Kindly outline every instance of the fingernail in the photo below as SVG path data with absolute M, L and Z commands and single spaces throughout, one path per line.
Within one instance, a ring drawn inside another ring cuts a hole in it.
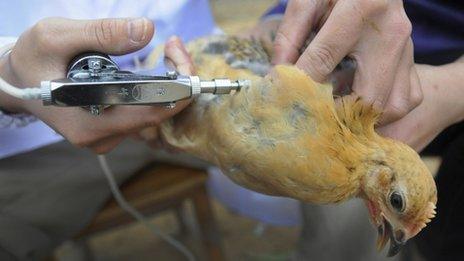
M 178 36 L 174 35 L 170 37 L 169 38 L 167 42 L 174 42 L 178 40 L 179 39 Z
M 166 47 L 167 46 L 170 48 L 179 48 L 181 45 L 181 41 L 179 37 L 175 35 L 174 35 L 170 37 L 169 37 L 166 43 Z
M 136 43 L 142 42 L 146 37 L 147 26 L 148 20 L 145 18 L 136 18 L 129 21 L 128 28 L 129 32 L 129 36 L 132 41 Z

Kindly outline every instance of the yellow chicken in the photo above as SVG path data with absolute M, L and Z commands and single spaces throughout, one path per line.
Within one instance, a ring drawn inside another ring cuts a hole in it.
M 315 82 L 302 71 L 292 66 L 280 66 L 270 69 L 269 59 L 263 47 L 256 41 L 224 36 L 216 36 L 191 42 L 188 47 L 198 75 L 204 79 L 227 77 L 233 79 L 251 79 L 251 87 L 242 89 L 234 94 L 225 96 L 200 96 L 188 108 L 162 126 L 161 133 L 167 143 L 219 166 L 230 179 L 243 186 L 266 194 L 290 197 L 307 202 L 318 203 L 336 203 L 355 197 L 363 198 L 370 213 L 372 222 L 377 226 L 379 235 L 377 245 L 381 250 L 390 239 L 389 255 L 394 255 L 407 240 L 417 234 L 435 214 L 436 188 L 433 178 L 417 153 L 405 144 L 377 135 L 373 128 L 380 113 L 357 97 L 347 96 L 334 100 L 332 86 Z

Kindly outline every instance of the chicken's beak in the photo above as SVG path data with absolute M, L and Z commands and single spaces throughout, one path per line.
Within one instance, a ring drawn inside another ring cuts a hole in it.
M 377 246 L 377 250 L 380 251 L 384 248 L 389 239 L 388 235 L 386 231 L 386 227 L 385 224 L 386 220 L 384 218 L 383 220 L 379 226 L 378 227 L 378 231 Z
M 378 227 L 378 232 L 377 247 L 379 251 L 383 249 L 388 241 L 390 240 L 390 247 L 387 256 L 391 257 L 399 253 L 402 247 L 406 242 L 404 233 L 401 229 L 396 231 L 392 228 L 392 226 L 388 220 L 383 217 L 383 221 Z

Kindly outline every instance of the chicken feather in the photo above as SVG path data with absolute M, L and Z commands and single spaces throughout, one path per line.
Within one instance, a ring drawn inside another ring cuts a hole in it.
M 252 85 L 228 96 L 203 95 L 195 99 L 189 107 L 171 120 L 162 125 L 161 132 L 164 139 L 171 145 L 218 165 L 230 179 L 243 186 L 266 194 L 290 197 L 307 202 L 318 203 L 335 203 L 355 197 L 361 198 L 366 202 L 372 221 L 379 229 L 378 247 L 381 248 L 391 239 L 389 255 L 397 254 L 399 247 L 408 239 L 416 235 L 435 214 L 436 186 L 431 174 L 415 151 L 400 142 L 379 136 L 373 129 L 381 113 L 358 97 L 351 95 L 334 100 L 332 85 L 317 83 L 295 66 L 281 65 L 271 68 L 268 56 L 258 41 L 225 36 L 214 36 L 197 40 L 187 45 L 198 75 L 205 79 L 227 77 L 231 79 L 250 79 Z

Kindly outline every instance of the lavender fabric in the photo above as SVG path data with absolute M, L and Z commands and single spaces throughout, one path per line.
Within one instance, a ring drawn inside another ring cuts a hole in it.
M 417 62 L 432 63 L 437 64 L 451 62 L 455 59 L 464 54 L 464 1 L 460 0 L 450 0 L 446 1 L 432 0 L 409 0 L 404 2 L 406 11 L 413 24 L 413 30 L 412 34 L 415 50 L 415 57 Z M 425 59 L 425 57 L 431 57 L 431 59 Z

